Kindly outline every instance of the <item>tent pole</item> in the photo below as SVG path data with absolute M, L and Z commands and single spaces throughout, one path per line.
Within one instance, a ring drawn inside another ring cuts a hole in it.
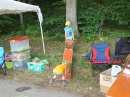
M 22 30 L 23 27 L 23 15 L 21 11 L 20 16 L 20 26 Z M 19 2 L 21 1 L 19 0 L 18 0 Z
M 42 23 L 40 23 L 40 26 L 42 38 L 43 48 L 43 49 L 45 55 L 45 48 L 44 43 L 43 32 L 42 27 Z

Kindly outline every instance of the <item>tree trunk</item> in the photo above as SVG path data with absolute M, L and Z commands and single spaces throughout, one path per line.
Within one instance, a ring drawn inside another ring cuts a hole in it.
M 78 35 L 79 34 L 78 30 L 77 21 L 77 5 L 76 7 L 77 3 L 77 0 L 66 0 L 66 21 L 70 21 L 71 23 L 72 28 L 74 29 L 74 33 Z

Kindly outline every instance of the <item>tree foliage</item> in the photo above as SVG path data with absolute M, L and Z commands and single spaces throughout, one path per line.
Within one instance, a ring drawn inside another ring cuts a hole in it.
M 83 7 L 79 6 L 78 9 L 78 23 L 79 29 L 81 33 L 81 34 L 86 35 L 90 34 L 91 33 L 95 34 L 95 36 L 98 35 L 100 36 L 105 34 L 106 35 L 110 35 L 110 31 L 112 26 L 114 26 L 116 29 L 118 26 L 118 29 L 123 28 L 124 30 L 124 26 L 128 31 L 130 19 L 129 13 L 130 11 L 130 2 L 124 1 L 117 1 L 115 2 L 114 2 L 103 5 L 95 3 L 88 4 L 87 6 L 81 6 Z M 84 10 L 86 11 L 83 11 Z
M 14 22 L 13 24 L 14 20 L 14 19 L 10 17 L 12 16 L 5 15 L 1 15 L 0 18 L 0 32 L 1 34 L 5 34 L 5 32 L 7 32 L 13 29 L 10 28 L 14 27 Z
M 77 0 L 77 16 L 78 30 L 79 28 L 80 35 L 84 36 L 87 40 L 94 39 L 98 36 L 97 35 L 100 37 L 105 35 L 106 36 L 110 36 L 111 32 L 112 31 L 116 29 L 123 29 L 127 34 L 130 27 L 130 14 L 129 16 L 130 10 L 130 1 L 128 0 L 83 0 Z M 63 28 L 64 28 L 64 24 L 66 20 L 66 4 L 64 0 L 50 0 L 46 1 L 40 0 L 22 0 L 27 2 L 31 1 L 31 3 L 35 5 L 39 5 L 43 14 L 44 21 L 43 22 L 43 27 L 44 35 L 52 36 L 53 35 L 57 35 L 57 33 L 64 33 Z M 17 15 L 11 16 L 13 15 L 1 15 L 0 18 L 0 24 L 1 28 L 0 29 L 0 33 L 2 33 L 3 32 L 8 34 L 9 33 L 13 31 L 17 30 L 15 26 L 20 26 L 19 19 L 19 15 L 15 16 Z M 34 28 L 38 28 L 35 26 L 38 25 L 38 20 L 36 14 L 31 14 L 27 13 L 23 15 L 24 17 L 24 29 L 25 29 L 23 33 L 29 33 L 29 32 L 34 24 L 35 24 Z M 34 34 L 37 33 L 36 31 L 30 31 Z M 16 21 L 14 24 L 14 20 Z

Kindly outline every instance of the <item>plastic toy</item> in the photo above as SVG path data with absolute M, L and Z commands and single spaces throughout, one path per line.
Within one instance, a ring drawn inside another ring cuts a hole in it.
M 45 65 L 46 63 L 46 69 L 49 69 L 50 65 L 49 67 L 49 61 L 46 59 L 42 60 L 42 61 Z

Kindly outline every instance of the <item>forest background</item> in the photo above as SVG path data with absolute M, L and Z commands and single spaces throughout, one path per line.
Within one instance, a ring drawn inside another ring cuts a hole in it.
M 0 15 L 0 29 L 1 39 L 0 45 L 6 48 L 5 49 L 6 53 L 10 53 L 10 46 L 8 40 L 11 38 L 21 36 L 29 36 L 30 41 L 31 53 L 32 58 L 38 57 L 42 59 L 45 58 L 49 60 L 50 64 L 50 70 L 38 73 L 32 71 L 24 70 L 20 72 L 12 70 L 8 70 L 6 78 L 25 81 L 28 82 L 33 83 L 40 86 L 44 86 L 44 87 L 68 91 L 82 93 L 85 95 L 90 95 L 87 97 L 105 97 L 100 91 L 99 82 L 99 78 L 93 78 L 91 75 L 91 67 L 85 59 L 84 56 L 88 53 L 90 49 L 91 43 L 104 43 L 109 42 L 111 45 L 111 52 L 114 53 L 115 49 L 115 39 L 119 37 L 129 37 L 130 33 L 130 1 L 128 0 L 73 0 L 76 4 L 77 17 L 77 21 L 76 21 L 78 29 L 75 33 L 76 41 L 74 45 L 74 51 L 72 67 L 73 75 L 72 79 L 69 83 L 68 87 L 65 88 L 61 86 L 58 83 L 52 87 L 48 83 L 51 77 L 51 69 L 61 62 L 65 45 L 64 44 L 64 30 L 63 30 L 66 19 L 66 1 L 69 2 L 73 1 L 71 0 L 21 0 L 21 2 L 25 2 L 31 4 L 40 6 L 43 16 L 43 23 L 42 23 L 45 42 L 46 54 L 43 54 L 42 48 L 41 37 L 38 18 L 36 13 L 30 12 L 26 13 L 22 13 L 23 17 L 23 23 L 20 22 L 20 15 Z M 68 3 L 72 4 L 73 7 L 73 3 Z

